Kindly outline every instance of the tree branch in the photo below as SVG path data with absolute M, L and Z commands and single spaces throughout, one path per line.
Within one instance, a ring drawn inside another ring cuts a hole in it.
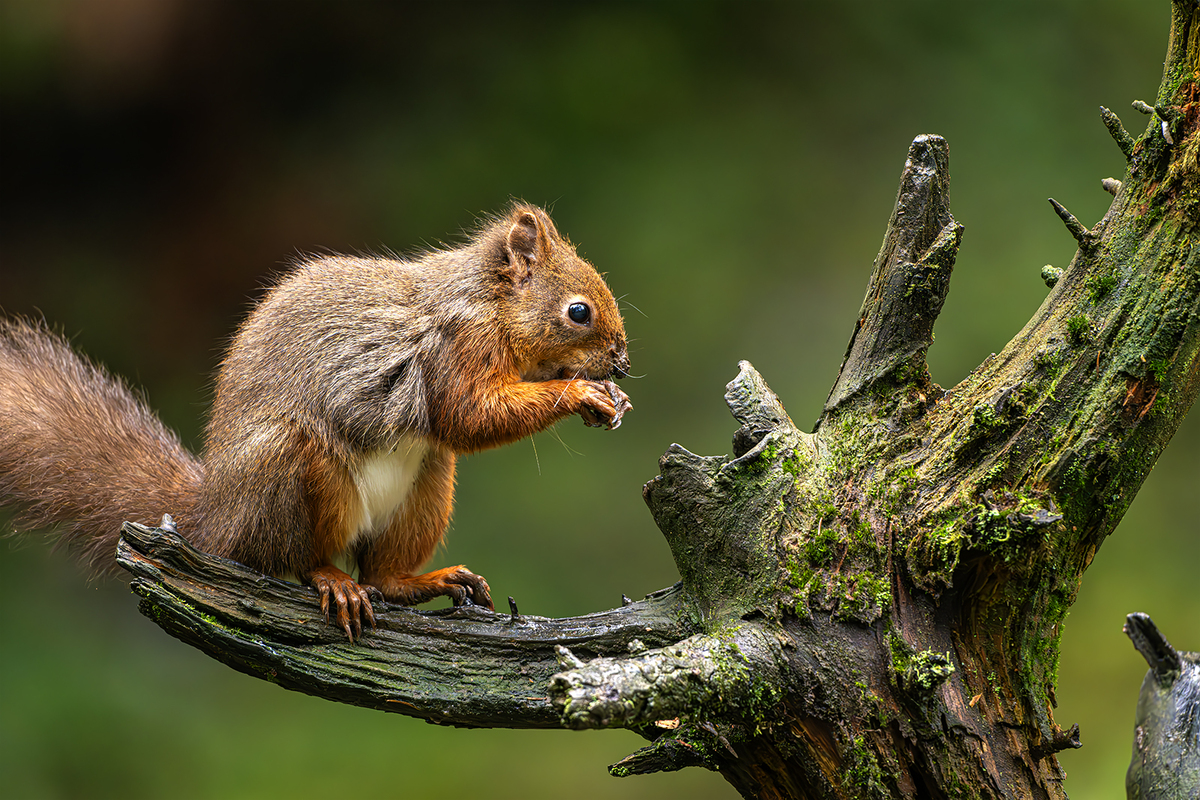
M 757 702 L 767 706 L 780 685 L 782 655 L 778 641 L 771 641 L 758 626 L 742 626 L 720 636 L 699 634 L 672 645 L 643 653 L 645 647 L 635 647 L 631 656 L 623 658 L 597 658 L 585 664 L 564 647 L 560 649 L 560 663 L 565 669 L 551 678 L 551 698 L 570 728 L 636 727 L 693 713 L 702 707 L 711 716 L 726 716 L 748 710 L 739 707 Z
M 239 671 L 297 691 L 355 705 L 419 717 L 439 724 L 533 728 L 561 727 L 547 691 L 551 675 L 559 670 L 555 646 L 569 646 L 592 657 L 624 653 L 635 638 L 655 648 L 694 634 L 679 587 L 668 588 L 620 608 L 581 617 L 557 619 L 499 614 L 476 607 L 426 611 L 380 603 L 376 609 L 378 627 L 351 645 L 337 627 L 325 624 L 314 589 L 266 577 L 237 563 L 201 553 L 174 533 L 126 522 L 119 545 L 118 562 L 134 574 L 133 591 L 143 598 L 140 609 L 168 632 Z

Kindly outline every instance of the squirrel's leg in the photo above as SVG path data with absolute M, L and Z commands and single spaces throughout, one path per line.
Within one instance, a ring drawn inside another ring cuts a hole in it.
M 312 529 L 310 563 L 318 565 L 301 576 L 318 590 L 322 614 L 328 622 L 330 615 L 330 605 L 334 607 L 336 621 L 351 642 L 362 633 L 363 623 L 376 624 L 371 598 L 382 599 L 379 593 L 364 582 L 360 583 L 334 564 L 347 547 L 351 532 L 357 523 L 351 510 L 356 493 L 351 476 L 341 459 L 333 457 L 305 432 L 296 429 L 294 436 L 303 469 L 302 483 L 305 490 L 299 496 L 306 504 Z
M 455 454 L 444 447 L 434 447 L 428 453 L 417 481 L 401 509 L 387 530 L 370 544 L 360 556 L 360 581 L 378 589 L 388 601 L 409 605 L 418 604 L 439 596 L 450 596 L 455 605 L 476 604 L 492 609 L 493 605 L 487 581 L 460 565 L 422 574 L 414 574 L 432 555 L 445 532 L 450 516 L 453 502 Z
M 438 409 L 441 436 L 459 452 L 471 452 L 513 442 L 543 430 L 562 418 L 579 413 L 590 426 L 617 427 L 624 412 L 633 408 L 626 394 L 613 382 L 580 379 L 536 381 L 496 380 L 471 395 L 481 400 L 471 403 L 463 403 Z

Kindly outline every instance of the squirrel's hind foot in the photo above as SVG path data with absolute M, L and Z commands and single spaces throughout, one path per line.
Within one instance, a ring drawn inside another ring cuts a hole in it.
M 440 596 L 449 596 L 455 606 L 478 605 L 495 610 L 487 581 L 482 577 L 471 572 L 462 565 L 458 565 L 415 576 L 404 575 L 387 577 L 375 581 L 385 598 L 390 601 L 406 605 L 416 605 Z
M 373 586 L 359 584 L 349 575 L 336 567 L 329 565 L 314 570 L 309 579 L 320 595 L 320 606 L 326 622 L 330 620 L 330 607 L 331 597 L 336 609 L 336 621 L 351 642 L 362 634 L 364 618 L 373 629 L 376 625 L 371 599 L 383 600 L 383 595 Z

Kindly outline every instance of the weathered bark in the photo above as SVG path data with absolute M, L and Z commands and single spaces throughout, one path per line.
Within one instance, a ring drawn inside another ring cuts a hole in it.
M 940 136 L 921 136 L 911 146 L 895 207 L 843 364 L 813 434 L 798 430 L 759 374 L 744 362 L 726 397 L 739 424 L 731 456 L 703 457 L 672 444 L 643 495 L 681 570 L 681 585 L 621 609 L 571 620 L 522 619 L 473 609 L 442 612 L 385 609 L 378 630 L 352 647 L 318 621 L 311 591 L 258 576 L 191 551 L 175 537 L 128 526 L 120 554 L 148 613 L 171 632 L 238 668 L 301 691 L 452 724 L 634 728 L 654 741 L 612 769 L 620 775 L 700 765 L 719 770 L 746 796 L 791 798 L 920 797 L 1062 798 L 1057 751 L 1079 745 L 1078 730 L 1063 731 L 1052 716 L 1061 624 L 1097 548 L 1115 527 L 1200 389 L 1200 138 L 1199 133 L 1200 12 L 1194 0 L 1175 0 L 1164 78 L 1146 131 L 1135 139 L 1106 108 L 1101 117 L 1129 162 L 1109 210 L 1090 230 L 1053 203 L 1080 247 L 1068 268 L 1044 276 L 1053 287 L 1041 308 L 1009 344 L 948 392 L 931 382 L 925 358 L 963 231 L 950 214 L 948 150 Z

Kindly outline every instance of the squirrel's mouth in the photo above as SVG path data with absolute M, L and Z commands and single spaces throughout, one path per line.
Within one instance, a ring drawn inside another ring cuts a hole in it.
M 548 380 L 552 379 L 573 380 L 579 379 L 595 381 L 616 380 L 629 376 L 630 362 L 626 350 L 614 347 L 608 354 L 608 358 L 595 358 L 574 364 L 553 363 L 541 362 L 534 369 L 523 371 L 524 380 Z
M 594 371 L 583 368 L 562 367 L 558 372 L 556 378 L 564 380 L 574 380 L 579 379 L 593 381 L 600 381 L 618 377 L 615 368 L 606 372 Z

